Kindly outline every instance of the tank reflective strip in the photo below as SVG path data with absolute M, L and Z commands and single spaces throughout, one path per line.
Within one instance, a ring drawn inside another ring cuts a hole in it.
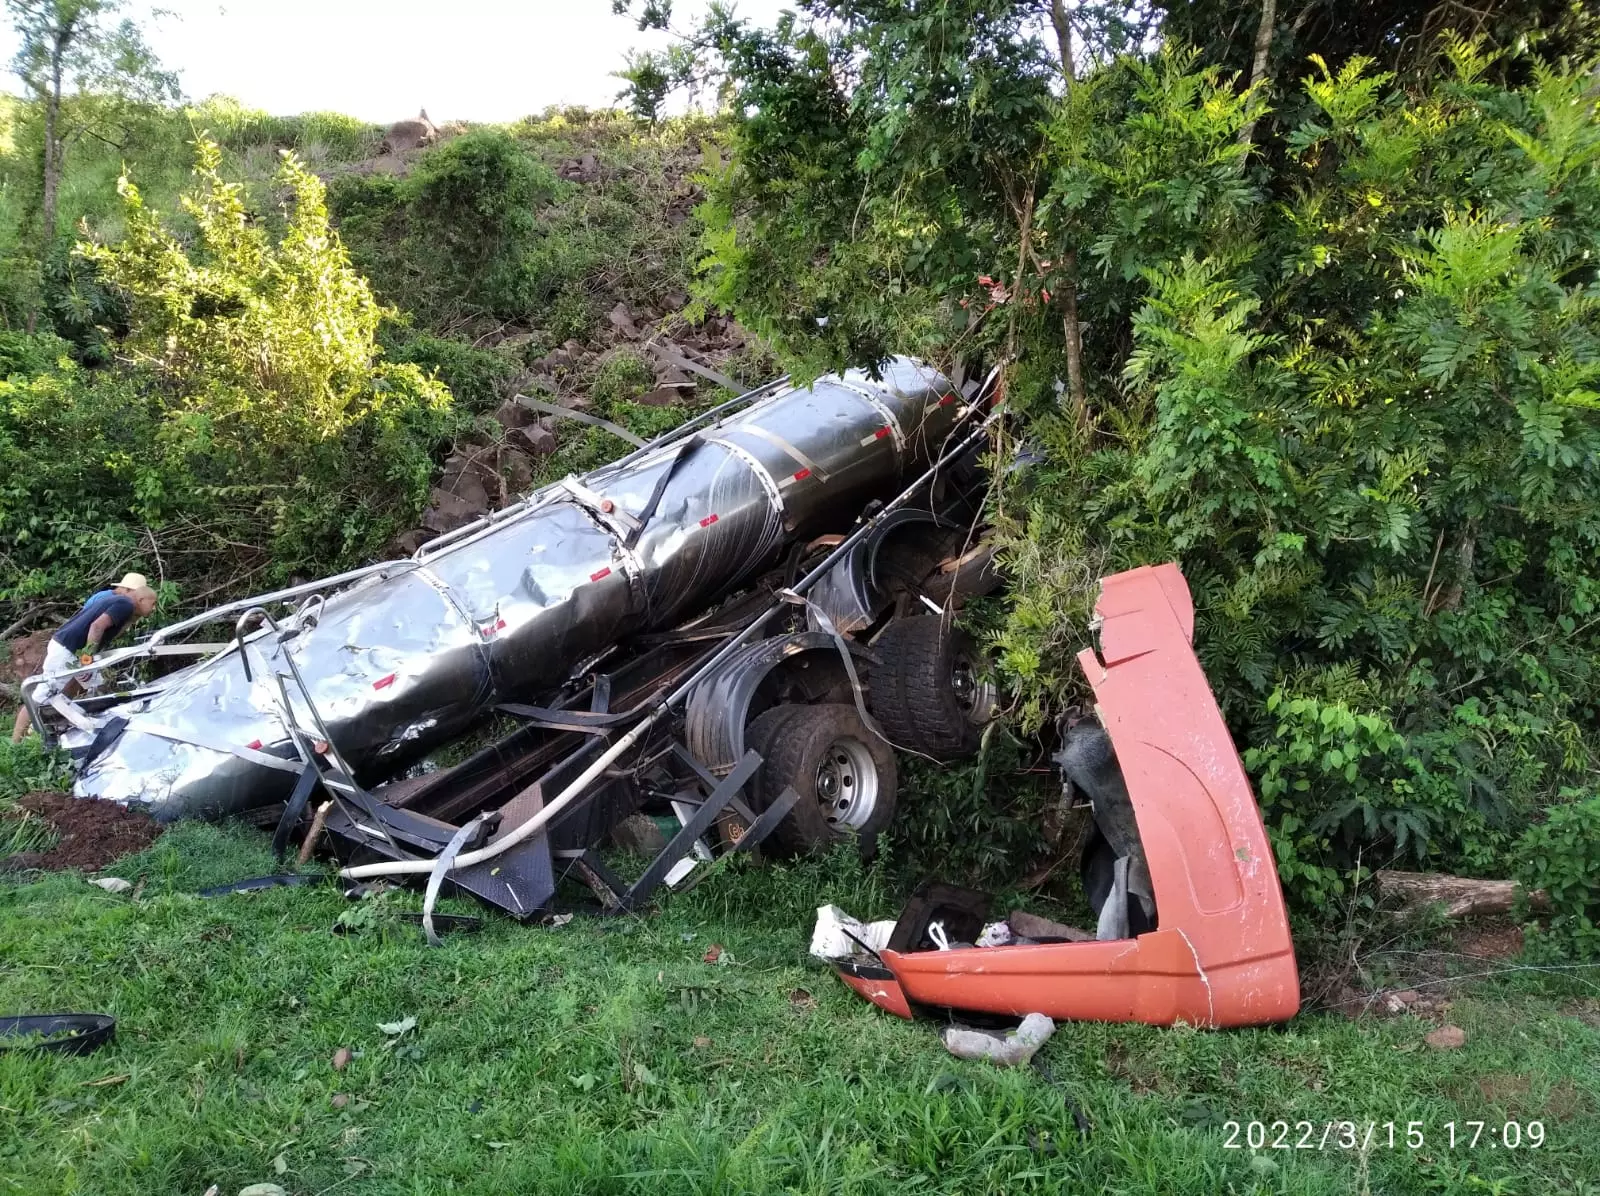
M 894 410 L 880 395 L 867 388 L 844 379 L 828 379 L 830 384 L 846 390 L 867 402 L 882 418 L 885 425 L 893 436 L 897 452 L 903 451 L 906 442 L 905 435 Z

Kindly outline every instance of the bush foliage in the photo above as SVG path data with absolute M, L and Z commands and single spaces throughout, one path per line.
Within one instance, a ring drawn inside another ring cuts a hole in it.
M 276 580 L 303 570 L 321 572 L 372 554 L 418 511 L 432 468 L 429 450 L 449 425 L 449 392 L 412 365 L 384 363 L 375 340 L 382 310 L 329 228 L 320 181 L 286 154 L 277 183 L 287 197 L 281 236 L 270 236 L 247 207 L 240 187 L 221 177 L 218 147 L 202 140 L 192 188 L 183 203 L 193 230 L 182 235 L 146 205 L 132 181 L 123 180 L 126 235 L 115 244 L 84 243 L 78 251 L 122 301 L 128 330 L 112 340 L 116 368 L 91 369 L 71 359 L 54 337 L 13 337 L 8 354 L 15 369 L 0 388 L 0 528 L 11 547 L 4 597 L 15 599 L 91 589 L 108 574 L 133 563 L 170 565 L 192 582 L 213 577 L 209 561 Z M 53 352 L 53 369 L 37 368 Z

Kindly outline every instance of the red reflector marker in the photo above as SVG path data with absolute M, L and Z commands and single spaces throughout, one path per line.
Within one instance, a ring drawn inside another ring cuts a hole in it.
M 699 521 L 699 526 L 703 527 L 707 527 L 717 522 L 719 517 L 716 513 L 712 513 Z
M 605 567 L 590 575 L 591 582 L 598 582 L 611 574 L 612 570 L 610 567 Z
M 875 433 L 874 439 L 882 439 L 890 435 L 891 430 L 888 426 L 881 428 Z
M 252 750 L 259 750 L 262 746 L 262 741 L 257 739 L 252 741 L 247 745 L 247 749 Z
M 796 481 L 804 480 L 811 476 L 811 469 L 802 469 L 793 474 L 793 479 Z
M 940 399 L 939 404 L 940 406 L 944 406 L 956 401 L 956 395 L 952 394 L 947 394 Z
M 396 679 L 396 674 L 392 673 L 384 677 L 373 683 L 372 689 L 376 690 L 381 690 L 393 685 Z

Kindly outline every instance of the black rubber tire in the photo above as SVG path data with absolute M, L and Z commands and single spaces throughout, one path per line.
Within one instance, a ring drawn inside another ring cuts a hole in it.
M 873 665 L 870 672 L 869 707 L 894 746 L 947 761 L 973 756 L 978 750 L 987 716 L 979 719 L 959 695 L 953 682 L 958 662 L 964 660 L 974 680 L 984 660 L 969 635 L 935 615 L 919 615 L 892 622 L 870 648 L 882 663 Z
M 772 739 L 800 706 L 796 705 L 780 705 L 763 712 L 746 726 L 744 734 L 744 746 L 747 751 L 754 750 L 765 759 L 770 755 Z M 719 817 L 716 823 L 718 838 L 727 847 L 733 847 L 748 828 L 742 816 L 730 810 Z M 765 808 L 761 785 L 761 775 L 760 771 L 743 792 L 743 800 L 758 816 Z
M 762 845 L 763 850 L 773 856 L 790 856 L 825 850 L 841 842 L 858 839 L 865 855 L 875 851 L 876 839 L 894 817 L 898 787 L 898 772 L 893 750 L 865 724 L 855 707 L 845 704 L 780 706 L 752 724 L 751 735 L 759 729 L 771 736 L 757 785 L 760 808 L 764 810 L 792 784 L 801 798 Z M 870 758 L 876 782 L 876 793 L 870 813 L 861 825 L 852 828 L 830 822 L 819 795 L 819 771 L 836 744 L 849 740 L 861 746 L 858 754 Z M 774 720 L 762 727 L 764 718 Z

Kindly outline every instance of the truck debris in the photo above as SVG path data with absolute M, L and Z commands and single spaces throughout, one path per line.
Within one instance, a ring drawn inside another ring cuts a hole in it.
M 1114 754 L 1066 751 L 1059 758 L 1071 781 L 1092 794 L 1097 829 L 1084 858 L 1085 885 L 1099 916 L 1097 939 L 998 946 L 954 946 L 979 941 L 987 911 L 982 896 L 943 885 L 927 886 L 913 898 L 881 951 L 864 953 L 838 965 L 841 980 L 867 999 L 901 1017 L 948 1009 L 1014 1016 L 1223 1027 L 1272 1023 L 1294 1016 L 1300 999 L 1296 961 L 1272 850 L 1245 772 L 1192 648 L 1193 608 L 1186 582 L 1175 564 L 1136 569 L 1104 578 L 1096 610 L 1099 646 L 1078 656 Z M 1136 856 L 1154 899 L 1147 904 L 1131 876 Z

